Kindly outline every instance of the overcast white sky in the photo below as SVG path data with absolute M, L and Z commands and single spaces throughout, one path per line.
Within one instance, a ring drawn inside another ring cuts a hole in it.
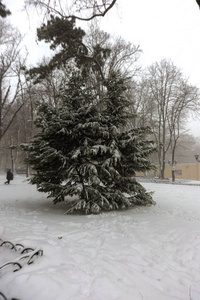
M 166 1 L 156 0 L 118 0 L 118 15 L 116 18 L 117 10 L 113 9 L 101 22 L 104 29 L 124 37 L 134 43 L 140 45 L 143 51 L 142 60 L 143 64 L 150 64 L 163 58 L 171 58 L 174 63 L 183 70 L 184 74 L 190 77 L 192 83 L 200 86 L 200 11 L 195 0 L 170 0 Z
M 170 58 L 176 66 L 182 69 L 184 75 L 190 79 L 190 82 L 200 88 L 200 11 L 195 0 L 170 0 L 166 1 L 156 0 L 117 0 L 118 6 L 114 8 L 102 19 L 100 23 L 103 30 L 124 38 L 140 46 L 143 51 L 140 62 L 145 66 L 165 58 Z M 14 25 L 19 27 L 24 32 L 29 32 L 26 42 L 30 49 L 34 49 L 30 55 L 31 61 L 36 61 L 40 54 L 45 54 L 43 48 L 35 43 L 35 29 L 33 21 L 33 15 L 30 15 L 29 23 L 26 14 L 21 12 L 23 0 L 5 0 L 4 2 L 12 12 L 10 19 L 14 22 Z M 192 123 L 193 135 L 200 136 L 200 121 Z

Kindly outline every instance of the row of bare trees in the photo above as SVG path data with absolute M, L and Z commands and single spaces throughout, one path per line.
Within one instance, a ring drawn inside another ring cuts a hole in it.
M 130 127 L 142 126 L 147 126 L 151 127 L 154 138 L 157 148 L 157 161 L 160 167 L 160 173 L 163 178 L 164 174 L 167 153 L 171 152 L 171 159 L 173 165 L 175 162 L 175 154 L 180 140 L 182 140 L 187 128 L 186 124 L 188 113 L 192 111 L 198 112 L 200 103 L 199 91 L 197 87 L 190 85 L 187 79 L 185 79 L 181 71 L 169 60 L 165 59 L 150 66 L 143 71 L 140 67 L 138 61 L 141 54 L 141 48 L 125 41 L 121 38 L 113 38 L 109 34 L 99 30 L 94 24 L 85 36 L 84 45 L 87 49 L 87 56 L 94 59 L 100 68 L 104 77 L 107 78 L 112 71 L 120 71 L 126 79 L 128 88 L 127 92 L 127 96 L 132 103 L 132 118 L 129 124 Z M 18 152 L 18 147 L 12 147 L 27 142 L 34 135 L 35 131 L 34 121 L 39 103 L 47 102 L 54 106 L 58 105 L 57 101 L 60 90 L 65 86 L 66 77 L 70 75 L 71 70 L 75 67 L 73 61 L 69 62 L 67 68 L 64 65 L 58 69 L 51 70 L 45 78 L 35 85 L 25 72 L 26 60 L 26 52 L 21 50 L 22 35 L 4 19 L 0 21 L 0 46 L 1 50 L 0 65 L 0 133 L 1 169 L 5 169 L 10 162 L 9 156 L 11 158 L 13 170 L 17 162 L 23 161 L 25 155 Z M 87 73 L 96 89 L 97 97 L 101 90 L 99 72 L 94 64 L 92 73 L 88 67 Z M 44 62 L 49 58 L 43 58 Z
M 151 127 L 157 148 L 157 159 L 160 169 L 160 174 L 161 178 L 164 178 L 164 174 L 166 161 L 166 154 L 171 155 L 170 159 L 172 166 L 175 165 L 175 155 L 180 144 L 179 141 L 182 141 L 187 132 L 187 123 L 190 112 L 197 114 L 200 110 L 200 98 L 199 89 L 195 86 L 191 85 L 179 69 L 169 60 L 164 59 L 159 62 L 154 63 L 145 70 L 140 81 L 131 88 L 134 93 L 134 100 L 133 111 L 137 116 L 134 121 L 134 126 L 145 126 L 147 125 Z M 172 178 L 174 181 L 174 167 L 172 168 Z
M 15 118 L 22 107 L 24 103 L 20 99 L 23 86 L 23 79 L 22 68 L 27 57 L 21 56 L 21 49 L 22 37 L 19 31 L 11 26 L 11 24 L 5 19 L 0 19 L 0 161 L 4 157 L 3 152 L 3 139 L 5 136 L 4 143 L 8 138 L 7 134 L 13 123 Z M 12 139 L 10 136 L 9 143 L 11 143 Z

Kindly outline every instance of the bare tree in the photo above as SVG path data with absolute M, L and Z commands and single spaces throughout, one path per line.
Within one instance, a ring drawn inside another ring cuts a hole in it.
M 93 86 L 95 86 L 99 96 L 101 92 L 101 83 L 102 79 L 107 78 L 114 72 L 119 72 L 126 82 L 127 83 L 137 74 L 140 69 L 138 62 L 141 52 L 140 47 L 125 41 L 120 37 L 114 37 L 107 33 L 99 29 L 98 25 L 93 23 L 87 33 L 84 39 L 84 43 L 88 50 L 88 54 L 87 55 L 90 59 L 89 63 L 85 65 L 87 74 L 89 74 Z
M 12 124 L 16 116 L 22 107 L 24 103 L 19 101 L 19 97 L 23 87 L 23 78 L 22 71 L 26 58 L 27 57 L 22 58 L 20 54 L 21 48 L 22 37 L 18 30 L 12 27 L 5 19 L 0 19 L 0 48 L 1 52 L 0 57 L 0 147 L 1 145 L 1 140 L 5 135 Z
M 102 68 L 102 72 L 106 75 L 103 77 L 107 77 L 113 72 L 120 72 L 124 78 L 130 77 L 131 78 L 137 74 L 140 69 L 139 65 L 137 63 L 142 51 L 141 52 L 140 46 L 135 45 L 130 42 L 125 41 L 122 37 L 114 37 L 107 33 L 99 29 L 98 25 L 93 25 L 95 26 L 91 26 L 85 38 L 87 47 L 92 52 L 91 55 L 92 56 L 96 55 L 100 62 L 99 62 Z
M 130 120 L 129 122 L 129 126 L 133 128 L 138 127 L 143 127 L 152 126 L 152 121 L 150 125 L 150 120 L 153 120 L 152 115 L 155 110 L 155 103 L 150 99 L 149 94 L 150 94 L 149 89 L 150 89 L 149 84 L 147 79 L 143 73 L 142 69 L 141 71 L 137 77 L 129 83 L 128 88 L 128 98 L 131 99 L 131 107 L 129 108 L 133 116 Z
M 78 0 L 64 1 L 60 0 L 56 1 L 46 0 L 25 0 L 25 6 L 27 10 L 30 7 L 34 7 L 37 9 L 42 10 L 46 19 L 51 14 L 57 15 L 64 18 L 72 18 L 83 21 L 89 21 L 97 17 L 101 17 L 105 16 L 110 9 L 116 4 L 117 0 Z
M 15 104 L 22 89 L 22 84 L 23 78 L 22 71 L 26 58 L 22 59 L 20 55 L 22 38 L 21 34 L 4 20 L 0 20 L 0 46 L 1 50 L 0 59 L 0 140 L 6 133 L 8 129 L 11 125 L 13 120 L 23 104 L 22 103 L 17 107 L 15 111 L 12 111 L 12 116 L 11 114 L 9 119 L 8 116 L 14 104 Z
M 179 93 L 174 101 L 174 103 L 171 107 L 171 109 L 169 113 L 170 116 L 168 120 L 168 124 L 170 136 L 171 146 L 170 144 L 171 149 L 171 153 L 172 175 L 172 181 L 175 181 L 175 154 L 179 139 L 186 132 L 182 126 L 183 125 L 184 125 L 187 119 L 187 115 L 190 110 L 198 112 L 200 105 L 200 99 L 199 90 L 195 87 L 189 84 L 186 80 L 182 80 Z
M 134 76 L 140 68 L 137 62 L 140 56 L 141 51 L 139 47 L 127 42 L 120 38 L 113 38 L 107 33 L 99 30 L 98 26 L 92 26 L 84 37 L 83 41 L 77 41 L 76 50 L 74 46 L 71 52 L 67 57 L 66 52 L 69 48 L 62 43 L 61 47 L 57 47 L 59 50 L 62 46 L 62 55 L 59 56 L 62 58 L 56 61 L 55 56 L 49 60 L 43 59 L 39 66 L 30 70 L 30 78 L 34 80 L 35 83 L 40 83 L 39 87 L 43 89 L 45 99 L 55 105 L 56 99 L 56 95 L 66 82 L 66 78 L 72 70 L 72 69 L 79 68 L 84 76 L 91 77 L 87 84 L 96 88 L 97 98 L 100 96 L 103 80 L 109 77 L 112 72 L 120 72 L 124 78 L 130 77 L 129 79 Z
M 200 106 L 200 101 L 199 90 L 195 87 L 190 85 L 186 79 L 183 76 L 182 72 L 169 60 L 164 59 L 161 62 L 157 62 L 149 67 L 147 71 L 148 97 L 151 103 L 153 103 L 149 123 L 153 130 L 157 147 L 161 178 L 164 178 L 165 165 L 166 161 L 166 153 L 171 147 L 172 158 L 171 156 L 172 167 L 175 163 L 175 153 L 178 141 L 181 135 L 185 132 L 184 123 L 187 118 L 187 113 L 191 110 L 195 110 L 197 111 Z M 172 177 L 174 180 L 174 168 L 172 168 Z
M 59 64 L 59 68 L 48 70 L 48 72 L 45 77 L 39 82 L 37 82 L 28 75 L 28 72 L 26 75 L 27 82 L 26 83 L 27 86 L 31 87 L 31 90 L 34 89 L 34 95 L 38 95 L 37 96 L 38 103 L 46 102 L 53 106 L 57 105 L 58 97 L 58 93 L 59 95 L 61 88 L 62 90 L 65 86 L 67 77 L 68 77 L 71 72 L 71 68 L 75 68 L 75 66 L 72 61 L 68 61 L 66 65 Z M 38 64 L 38 68 L 41 64 L 43 65 L 47 65 L 51 59 L 43 57 L 41 61 Z M 34 87 L 35 84 L 35 89 Z

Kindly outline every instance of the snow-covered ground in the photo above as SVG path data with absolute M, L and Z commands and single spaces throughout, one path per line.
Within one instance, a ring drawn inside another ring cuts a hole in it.
M 0 238 L 15 243 L 22 243 L 24 246 L 43 249 L 43 255 L 36 258 L 33 264 L 25 264 L 21 270 L 13 272 L 13 266 L 8 266 L 0 270 L 0 290 L 8 299 L 15 298 L 22 300 L 143 300 L 200 300 L 200 186 L 178 185 L 151 183 L 142 183 L 148 191 L 155 191 L 154 196 L 157 205 L 149 207 L 140 207 L 129 210 L 108 212 L 97 215 L 64 215 L 66 208 L 64 203 L 55 205 L 43 194 L 37 192 L 35 187 L 23 182 L 24 177 L 16 177 L 10 186 L 4 184 L 5 176 L 0 176 Z M 0 249 L 0 267 L 5 261 L 15 259 L 18 254 L 3 245 Z

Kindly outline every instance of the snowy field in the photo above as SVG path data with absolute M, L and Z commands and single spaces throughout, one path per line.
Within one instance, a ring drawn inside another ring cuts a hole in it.
M 24 177 L 17 177 L 9 186 L 3 184 L 5 176 L 0 175 L 0 238 L 15 243 L 22 243 L 24 246 L 43 249 L 43 256 L 36 257 L 33 264 L 25 264 L 21 270 L 13 273 L 13 266 L 8 266 L 0 270 L 0 290 L 8 299 L 15 298 L 21 300 L 159 300 L 200 300 L 200 186 L 194 186 L 148 183 L 142 183 L 148 191 L 155 191 L 154 196 L 157 205 L 149 207 L 140 207 L 125 211 L 117 211 L 104 213 L 97 215 L 64 215 L 66 208 L 64 203 L 55 205 L 43 194 L 37 192 L 35 187 L 23 182 Z M 8 260 L 16 259 L 18 253 L 2 245 L 0 249 L 0 266 Z

